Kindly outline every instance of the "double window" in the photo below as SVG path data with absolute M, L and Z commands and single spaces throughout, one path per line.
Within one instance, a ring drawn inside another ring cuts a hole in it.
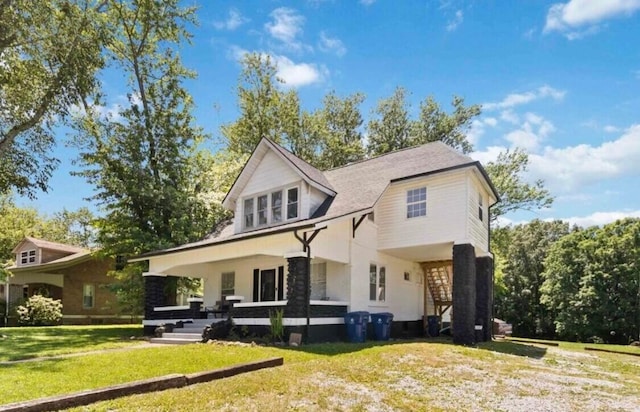
M 369 299 L 371 301 L 384 302 L 386 295 L 386 270 L 384 266 L 378 268 L 376 264 L 370 264 L 370 286 L 369 290 L 370 294 Z
M 29 264 L 36 263 L 36 250 L 27 250 L 29 251 L 25 251 L 21 252 L 20 257 L 20 264 Z
M 299 190 L 297 186 L 285 189 L 279 190 L 244 199 L 243 204 L 243 227 L 247 229 L 277 224 L 287 220 L 292 220 L 298 218 L 299 214 Z
M 407 191 L 407 218 L 413 218 L 422 216 L 426 216 L 426 194 L 426 186 L 421 188 L 413 189 Z

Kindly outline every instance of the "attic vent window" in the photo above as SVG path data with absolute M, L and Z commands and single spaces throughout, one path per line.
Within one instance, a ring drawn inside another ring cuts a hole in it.
M 27 250 L 29 251 L 25 251 L 21 252 L 20 259 L 20 263 L 23 264 L 27 264 L 36 263 L 36 250 Z
M 421 188 L 413 189 L 407 191 L 407 218 L 413 218 L 422 216 L 426 216 L 426 186 Z

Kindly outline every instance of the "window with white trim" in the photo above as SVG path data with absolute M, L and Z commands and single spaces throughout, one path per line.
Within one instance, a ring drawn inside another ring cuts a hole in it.
M 223 272 L 221 275 L 221 298 L 223 299 L 227 296 L 235 295 L 235 272 Z
M 483 197 L 481 192 L 478 192 L 478 217 L 480 221 L 483 221 L 484 219 L 484 212 Z
M 83 287 L 83 308 L 86 309 L 91 309 L 94 307 L 95 301 L 95 285 L 91 284 L 84 284 Z
M 298 218 L 300 212 L 299 191 L 299 187 L 292 187 L 284 189 L 270 192 L 257 195 L 243 200 L 243 229 L 257 228 L 280 223 L 287 220 L 292 220 Z
M 29 251 L 25 251 L 21 252 L 20 257 L 20 264 L 29 264 L 36 263 L 36 250 L 27 250 Z
M 417 217 L 426 216 L 426 186 L 421 188 L 413 189 L 407 191 L 407 218 L 413 218 Z
M 298 196 L 298 189 L 297 187 L 291 188 L 287 190 L 287 220 L 294 219 L 298 217 L 298 203 L 299 205 Z
M 378 268 L 376 264 L 370 264 L 370 285 L 369 289 L 370 295 L 369 297 L 370 301 L 383 302 L 385 301 L 386 293 L 386 268 L 382 266 Z
M 311 279 L 311 293 L 310 298 L 314 300 L 321 300 L 326 299 L 326 286 L 327 282 L 326 271 L 326 262 L 319 263 L 311 263 L 311 271 L 310 275 Z

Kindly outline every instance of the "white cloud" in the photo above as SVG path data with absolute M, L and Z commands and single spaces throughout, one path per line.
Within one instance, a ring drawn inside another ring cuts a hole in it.
M 270 56 L 276 67 L 276 75 L 285 82 L 285 87 L 300 87 L 323 82 L 330 74 L 328 69 L 324 65 L 319 66 L 311 63 L 296 63 L 287 57 L 282 55 L 260 52 L 262 57 Z M 229 58 L 236 61 L 241 61 L 249 51 L 237 46 L 232 46 L 229 50 Z
M 221 30 L 228 30 L 232 31 L 236 29 L 242 25 L 242 24 L 247 23 L 249 19 L 241 15 L 241 13 L 235 9 L 231 9 L 226 20 L 222 21 L 215 21 L 213 24 L 216 29 Z
M 607 133 L 616 133 L 620 131 L 621 130 L 617 127 L 612 125 L 606 125 L 605 127 L 604 125 L 603 131 Z
M 568 222 L 572 225 L 576 225 L 584 227 L 596 226 L 600 226 L 614 222 L 618 220 L 630 217 L 636 218 L 640 218 L 640 210 L 633 211 L 623 211 L 601 212 L 595 212 L 587 216 L 577 217 L 572 217 L 561 219 Z
M 548 85 L 544 85 L 535 90 L 522 93 L 513 93 L 508 95 L 501 102 L 491 102 L 482 104 L 483 110 L 501 110 L 513 108 L 513 107 L 529 103 L 533 101 L 545 98 L 550 98 L 554 100 L 562 100 L 567 91 L 558 90 Z
M 452 32 L 450 31 L 455 31 L 459 25 L 463 22 L 464 17 L 463 16 L 463 11 L 461 10 L 457 10 L 454 16 L 454 18 L 449 21 L 446 27 L 446 30 Z
M 492 127 L 495 127 L 497 124 L 497 119 L 492 117 L 488 117 L 483 120 L 484 124 L 488 125 Z
M 507 150 L 507 147 L 497 146 L 489 146 L 483 151 L 477 151 L 470 154 L 473 159 L 479 161 L 484 165 L 497 159 L 499 154 Z
M 500 119 L 513 124 L 517 124 L 521 121 L 520 120 L 519 116 L 511 110 L 507 109 L 508 110 L 503 110 L 500 115 Z
M 303 33 L 302 27 L 306 19 L 291 8 L 281 7 L 272 11 L 270 15 L 274 21 L 265 24 L 266 31 L 273 37 L 293 49 L 299 49 L 303 46 L 297 41 L 297 37 Z
M 541 153 L 529 155 L 531 173 L 537 178 L 542 178 L 550 187 L 563 192 L 570 192 L 588 184 L 604 180 L 612 179 L 627 175 L 640 175 L 640 147 L 640 123 L 630 127 L 618 139 L 606 142 L 596 147 L 584 144 L 562 148 L 546 147 Z
M 513 147 L 517 147 L 522 148 L 530 152 L 536 150 L 538 147 L 540 142 L 540 138 L 532 131 L 530 126 L 521 129 L 510 132 L 506 135 L 505 134 L 505 139 L 511 143 Z
M 576 225 L 584 228 L 594 226 L 602 226 L 626 218 L 640 218 L 640 210 L 633 211 L 623 211 L 595 212 L 586 216 L 576 216 L 565 218 L 544 218 L 543 221 L 548 222 L 557 220 L 561 220 L 569 223 L 571 226 Z M 528 223 L 532 220 L 515 220 L 502 216 L 498 217 L 496 222 L 497 226 L 502 227 L 510 225 L 514 226 Z
M 601 28 L 597 25 L 606 20 L 617 17 L 626 16 L 630 16 L 640 8 L 640 0 L 571 0 L 566 3 L 558 3 L 554 4 L 549 8 L 546 19 L 546 23 L 543 32 L 545 33 L 557 31 L 562 33 L 571 40 L 577 39 L 589 34 L 593 34 Z
M 308 63 L 296 63 L 284 56 L 273 56 L 277 66 L 277 74 L 281 79 L 285 81 L 285 85 L 289 87 L 299 87 L 322 82 L 327 77 L 329 73 L 326 67 Z
M 319 46 L 318 46 L 321 51 L 326 52 L 332 52 L 341 57 L 345 54 L 347 50 L 343 43 L 340 39 L 327 35 L 324 31 L 321 31 L 320 34 Z

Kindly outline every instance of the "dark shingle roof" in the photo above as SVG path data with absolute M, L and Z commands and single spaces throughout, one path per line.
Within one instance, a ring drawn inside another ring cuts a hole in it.
M 214 244 L 268 235 L 300 228 L 373 208 L 388 185 L 393 181 L 435 173 L 457 168 L 478 165 L 479 163 L 441 142 L 436 142 L 392 152 L 378 157 L 357 162 L 322 173 L 315 168 L 274 143 L 268 141 L 302 171 L 318 183 L 334 191 L 336 195 L 328 200 L 321 208 L 322 213 L 317 213 L 309 219 L 235 234 L 233 222 L 226 222 L 209 236 L 200 241 L 161 251 L 142 254 L 140 258 L 202 247 Z

